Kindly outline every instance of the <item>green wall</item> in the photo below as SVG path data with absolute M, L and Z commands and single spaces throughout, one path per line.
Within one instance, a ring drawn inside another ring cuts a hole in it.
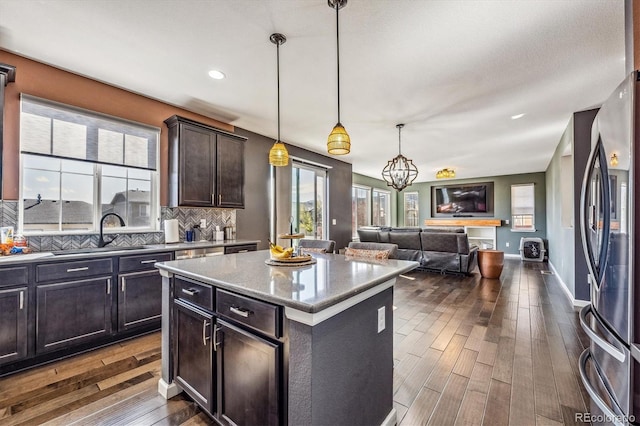
M 387 185 L 384 180 L 378 179 L 373 178 L 355 173 L 352 173 L 352 183 L 355 185 L 359 185 L 366 186 L 372 188 L 379 189 L 391 192 L 390 202 L 391 216 L 391 226 L 398 226 L 398 213 L 397 202 L 398 198 L 397 191 L 391 187 Z
M 432 186 L 482 182 L 494 182 L 494 218 L 501 219 L 503 225 L 497 229 L 497 249 L 503 251 L 507 254 L 519 255 L 519 245 L 521 237 L 538 237 L 546 239 L 546 193 L 545 172 L 476 178 L 472 179 L 462 179 L 444 180 L 413 184 L 402 192 L 419 192 L 420 223 L 424 226 L 424 221 L 433 217 L 431 211 L 431 191 Z M 511 196 L 511 184 L 525 184 L 528 183 L 535 183 L 535 232 L 512 232 L 510 226 L 505 224 L 505 220 L 510 220 Z M 398 218 L 398 226 L 404 226 L 403 197 L 401 192 L 397 200 L 401 200 L 397 206 Z

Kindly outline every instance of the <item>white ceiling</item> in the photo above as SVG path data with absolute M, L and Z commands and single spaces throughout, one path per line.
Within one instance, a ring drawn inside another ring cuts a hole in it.
M 351 163 L 355 172 L 378 178 L 387 161 L 398 154 L 397 122 L 406 124 L 402 132 L 403 153 L 419 167 L 418 182 L 434 180 L 435 170 L 450 166 L 462 178 L 544 171 L 573 112 L 598 107 L 624 77 L 624 2 L 608 0 L 521 0 L 515 1 L 352 0 L 340 11 L 341 119 L 352 139 L 352 153 L 339 158 Z M 322 0 L 0 0 L 0 44 L 1 48 L 275 138 L 276 134 L 276 47 L 268 40 L 271 33 L 282 32 L 288 40 L 280 49 L 282 140 L 321 153 L 326 152 L 326 137 L 337 120 L 336 89 L 335 12 Z M 207 72 L 215 67 L 228 76 L 221 81 L 209 79 Z M 510 120 L 511 115 L 526 113 L 522 119 Z

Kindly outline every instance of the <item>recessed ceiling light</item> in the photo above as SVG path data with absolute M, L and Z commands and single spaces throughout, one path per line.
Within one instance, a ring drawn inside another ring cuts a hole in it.
M 212 70 L 207 74 L 212 78 L 218 80 L 223 79 L 225 78 L 225 74 L 222 72 L 218 70 Z
M 511 119 L 514 120 L 521 118 L 526 114 L 524 113 L 520 113 L 522 114 L 519 114 L 511 116 Z

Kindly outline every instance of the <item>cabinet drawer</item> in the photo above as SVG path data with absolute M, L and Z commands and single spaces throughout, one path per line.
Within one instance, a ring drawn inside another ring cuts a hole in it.
M 216 311 L 220 316 L 228 318 L 251 327 L 273 337 L 277 338 L 281 337 L 281 317 L 279 307 L 268 303 L 252 299 L 217 289 L 216 292 Z
M 6 286 L 21 285 L 26 285 L 28 282 L 28 268 L 24 266 L 19 267 L 12 267 L 0 268 L 0 287 Z
M 257 249 L 257 244 L 244 244 L 246 245 L 225 246 L 224 251 L 225 254 L 241 253 L 251 251 L 256 251 Z
M 119 272 L 127 272 L 136 271 L 153 270 L 155 262 L 162 262 L 171 260 L 171 253 L 167 252 L 168 253 L 154 253 L 120 257 L 119 262 Z
M 174 290 L 176 299 L 182 299 L 192 303 L 211 312 L 213 311 L 213 290 L 211 286 L 184 279 L 177 278 L 175 279 Z
M 102 259 L 56 263 L 36 265 L 36 282 L 43 282 L 45 281 L 74 279 L 82 277 L 86 277 L 109 274 L 113 273 L 112 258 Z

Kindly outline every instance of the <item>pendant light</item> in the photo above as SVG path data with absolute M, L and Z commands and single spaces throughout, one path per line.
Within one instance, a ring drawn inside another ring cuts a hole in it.
M 270 35 L 270 41 L 276 45 L 277 49 L 277 138 L 269 153 L 269 163 L 274 166 L 278 167 L 287 166 L 289 159 L 288 152 L 285 146 L 281 141 L 280 136 L 280 79 L 279 56 L 279 47 L 286 42 L 286 37 L 278 32 Z
M 408 159 L 401 154 L 401 130 L 404 126 L 404 124 L 397 124 L 399 139 L 399 155 L 387 163 L 382 172 L 382 178 L 386 181 L 387 185 L 392 187 L 399 191 L 411 185 L 418 175 L 417 167 L 413 164 L 412 160 Z
M 328 4 L 331 8 L 336 10 L 336 29 L 337 51 L 337 101 L 338 121 L 332 130 L 328 137 L 327 146 L 328 153 L 334 155 L 342 155 L 349 154 L 350 150 L 350 138 L 344 127 L 340 121 L 340 77 L 339 54 L 339 9 L 347 5 L 347 0 L 328 0 Z

